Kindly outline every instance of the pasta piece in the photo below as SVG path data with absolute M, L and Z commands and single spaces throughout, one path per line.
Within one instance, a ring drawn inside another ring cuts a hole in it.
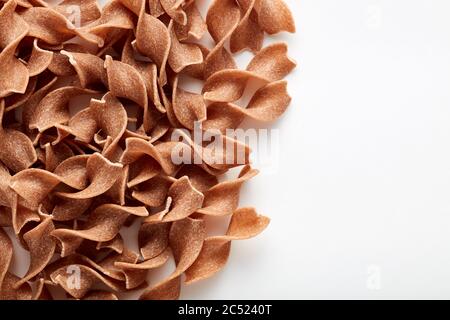
M 169 26 L 171 42 L 170 53 L 169 51 L 168 62 L 170 66 L 174 72 L 178 73 L 188 66 L 193 65 L 199 64 L 203 62 L 203 55 L 201 49 L 196 45 L 191 43 L 187 44 L 179 42 L 179 41 L 173 27 L 173 22 L 171 22 Z
M 31 55 L 27 63 L 28 72 L 30 77 L 38 75 L 46 70 L 50 64 L 53 58 L 53 52 L 39 48 L 36 38 L 33 43 L 33 47 Z
M 94 43 L 99 47 L 103 47 L 110 42 L 113 42 L 115 37 L 123 31 L 132 30 L 134 27 L 134 20 L 133 13 L 131 12 L 117 0 L 112 0 L 104 6 L 99 18 L 91 23 L 78 29 L 77 33 L 83 38 Z
M 44 278 L 40 278 L 37 282 L 36 280 L 36 288 L 32 298 L 32 300 L 53 300 L 53 298 L 50 292 L 47 287 L 47 284 Z
M 108 85 L 106 73 L 104 67 L 104 61 L 100 58 L 92 54 L 86 53 L 69 52 L 61 49 L 61 54 L 67 56 L 70 64 L 73 66 L 79 78 L 81 86 L 84 88 L 94 85 L 102 84 L 106 86 Z
M 11 241 L 9 237 L 3 229 L 0 229 L 0 249 L 1 247 L 0 256 L 0 288 L 2 288 L 5 277 L 7 275 L 8 271 L 13 255 L 13 246 Z
M 41 219 L 37 212 L 28 208 L 24 207 L 20 205 L 15 204 L 13 205 L 12 214 L 12 224 L 15 234 L 17 235 L 21 234 L 22 229 L 24 228 L 27 223 L 32 222 L 40 222 Z
M 255 10 L 255 6 L 256 0 L 238 0 L 241 9 L 244 13 L 239 24 L 236 28 L 231 36 L 230 41 L 230 49 L 232 53 L 235 53 L 245 49 L 248 49 L 256 54 L 262 47 L 264 38 L 264 32 L 259 24 L 257 11 Z
M 193 131 L 196 122 L 202 122 L 206 120 L 206 115 L 207 111 L 205 102 L 202 95 L 189 92 L 182 89 L 178 87 L 178 76 L 174 83 L 174 91 L 172 95 L 173 99 L 173 110 L 175 115 L 180 123 L 185 127 Z
M 31 257 L 30 265 L 27 274 L 19 281 L 15 285 L 16 289 L 41 272 L 50 261 L 53 256 L 55 249 L 55 243 L 50 235 L 54 229 L 54 225 L 50 217 L 47 217 L 36 227 L 24 234 L 24 239 L 29 249 Z
M 187 23 L 187 16 L 182 7 L 181 6 L 184 2 L 186 0 L 160 0 L 161 5 L 165 12 L 174 20 L 178 23 L 182 25 L 186 25 Z
M 141 139 L 135 138 L 127 138 L 126 141 L 126 148 L 121 158 L 120 162 L 126 165 L 134 162 L 144 155 L 148 156 L 156 160 L 166 174 L 170 175 L 176 171 L 177 166 L 173 164 L 170 158 L 170 150 L 168 151 L 162 147 L 169 146 L 160 144 L 156 146 L 152 144 Z M 168 158 L 166 153 L 169 153 L 169 157 Z
M 0 103 L 0 159 L 12 172 L 19 172 L 28 168 L 37 161 L 37 155 L 31 140 L 23 133 L 17 130 L 11 129 L 4 129 L 1 124 L 3 118 L 4 108 L 4 99 Z
M 204 223 L 202 220 L 198 220 L 187 218 L 186 219 L 174 222 L 171 228 L 169 236 L 169 242 L 176 264 L 176 270 L 166 279 L 157 284 L 143 293 L 140 298 L 142 300 L 175 299 L 179 298 L 180 290 L 180 275 L 184 272 L 194 263 L 200 253 L 206 234 Z
M 241 18 L 240 9 L 236 1 L 232 0 L 214 0 L 208 10 L 206 21 L 209 32 L 216 43 L 216 46 L 210 51 L 205 60 L 204 70 L 204 78 L 207 79 L 216 72 L 227 69 L 236 69 L 237 67 L 232 56 L 225 47 L 225 43 L 231 36 L 238 26 Z
M 186 277 L 185 282 L 188 284 L 210 277 L 223 268 L 227 261 L 230 253 L 231 243 L 232 240 L 242 240 L 254 237 L 263 231 L 269 223 L 270 219 L 266 217 L 258 215 L 253 208 L 241 208 L 234 212 L 229 225 L 228 230 L 224 236 L 216 236 L 205 239 L 201 252 L 195 262 L 186 271 Z
M 171 42 L 170 37 L 170 33 L 166 26 L 159 20 L 153 16 L 144 13 L 139 18 L 136 31 L 136 47 L 142 54 L 150 58 L 157 65 L 159 72 L 159 84 L 166 85 L 167 79 L 165 68 L 169 54 Z
M 83 199 L 96 197 L 104 193 L 112 187 L 118 178 L 118 174 L 123 170 L 123 166 L 119 164 L 111 162 L 98 153 L 95 153 L 89 157 L 86 163 L 86 171 L 90 184 L 84 189 L 76 193 L 60 192 L 57 193 L 58 196 L 70 199 Z
M 202 193 L 195 189 L 190 182 L 188 177 L 184 176 L 173 183 L 169 189 L 167 194 L 172 200 L 172 207 L 164 216 L 158 215 L 153 215 L 144 220 L 144 222 L 149 223 L 171 222 L 174 221 L 181 220 L 189 216 L 202 206 L 204 197 Z
M 259 15 L 259 22 L 264 31 L 270 34 L 274 34 L 283 31 L 294 33 L 295 31 L 295 24 L 291 13 L 289 9 L 283 0 L 260 0 Z
M 96 208 L 90 215 L 83 230 L 57 229 L 52 232 L 53 236 L 61 240 L 60 236 L 64 236 L 66 242 L 69 237 L 80 238 L 100 242 L 110 241 L 116 236 L 125 220 L 131 215 L 142 216 L 140 217 L 148 216 L 148 213 L 145 207 L 127 207 L 111 204 L 106 204 Z
M 86 37 L 84 34 L 79 32 L 76 26 L 63 15 L 51 8 L 47 7 L 32 7 L 23 11 L 20 15 L 30 27 L 28 36 L 39 39 L 51 45 L 58 45 L 76 36 L 80 36 L 86 40 L 91 41 L 90 37 Z
M 236 180 L 222 182 L 212 187 L 212 188 L 205 192 L 205 199 L 202 208 L 197 210 L 197 212 L 207 215 L 217 216 L 230 215 L 236 210 L 239 204 L 239 199 L 240 189 L 243 183 L 255 176 L 259 172 L 253 168 L 252 170 L 250 166 L 246 166 L 241 172 Z
M 32 300 L 32 291 L 31 286 L 27 283 L 23 284 L 20 288 L 15 288 L 15 285 L 20 278 L 13 274 L 9 272 L 5 275 L 0 292 L 0 300 Z
M 162 113 L 165 113 L 165 109 L 162 105 L 160 99 L 158 91 L 158 70 L 156 64 L 137 60 L 131 42 L 131 36 L 126 42 L 123 49 L 121 58 L 122 62 L 128 64 L 132 66 L 139 72 L 145 83 L 147 95 L 157 110 Z
M 2 71 L 2 76 L 0 79 L 0 99 L 14 93 L 25 93 L 29 79 L 29 74 L 28 69 L 15 55 L 16 50 L 21 40 L 28 35 L 30 28 L 24 20 L 15 13 L 15 10 L 17 5 L 14 0 L 10 0 L 0 9 L 0 25 L 2 30 L 6 30 L 0 37 L 0 47 L 2 50 L 0 53 L 0 67 Z
M 268 84 L 257 91 L 245 109 L 231 103 L 214 103 L 209 106 L 207 118 L 203 123 L 203 130 L 218 130 L 225 134 L 227 129 L 237 128 L 246 117 L 259 121 L 266 122 L 270 122 L 276 120 L 285 112 L 291 101 L 291 99 L 287 91 L 287 81 L 277 81 Z
M 59 285 L 68 293 L 75 298 L 80 299 L 84 297 L 92 288 L 99 284 L 103 284 L 115 291 L 121 290 L 121 286 L 117 281 L 111 280 L 103 276 L 92 268 L 84 265 L 79 265 L 75 264 L 71 265 L 71 269 L 66 268 L 68 267 L 63 267 L 57 270 L 51 274 L 51 278 L 53 282 Z M 71 274 L 67 272 L 69 270 L 79 270 L 80 280 L 80 286 L 72 285 L 74 280 L 71 281 Z
M 50 191 L 52 191 L 60 182 L 59 177 L 54 174 L 44 170 L 31 168 L 21 171 L 11 178 L 10 186 L 25 202 L 24 204 L 31 209 L 36 210 Z
M 56 125 L 65 123 L 70 120 L 70 115 L 68 105 L 71 98 L 85 94 L 92 94 L 96 92 L 94 91 L 71 86 L 67 86 L 56 90 L 50 93 L 42 99 L 35 109 L 31 119 L 30 120 L 30 129 L 37 129 L 42 132 Z
M 140 228 L 138 236 L 140 251 L 144 259 L 145 260 L 149 260 L 158 256 L 168 247 L 169 237 L 170 223 L 163 223 L 155 224 L 143 223 Z
M 145 205 L 152 207 L 159 207 L 163 205 L 166 200 L 169 189 L 172 183 L 170 180 L 160 176 L 156 176 L 150 180 L 141 184 L 138 189 L 132 192 L 132 197 Z
M 287 46 L 283 43 L 276 43 L 265 48 L 258 53 L 247 66 L 247 70 L 236 70 L 228 69 L 217 72 L 206 81 L 203 91 L 205 99 L 217 102 L 232 102 L 241 98 L 245 90 L 247 84 L 250 79 L 256 79 L 266 84 L 271 82 L 280 80 L 295 68 L 295 64 L 287 55 Z
M 197 6 L 195 1 L 190 2 L 192 3 L 186 5 L 184 8 L 187 18 L 187 22 L 185 25 L 175 22 L 174 27 L 175 32 L 177 37 L 179 41 L 184 41 L 192 39 L 200 40 L 204 35 L 207 31 L 207 26 Z
M 68 18 L 75 14 L 80 13 L 79 21 L 74 22 L 79 23 L 79 27 L 84 26 L 100 18 L 101 16 L 101 11 L 97 1 L 95 0 L 65 0 L 54 7 L 55 10 Z
M 119 298 L 114 293 L 105 291 L 93 291 L 89 293 L 82 299 L 85 300 L 119 300 Z
M 125 131 L 127 126 L 127 114 L 122 104 L 113 96 L 108 92 L 100 101 L 93 99 L 92 100 L 89 108 L 93 114 L 97 124 L 97 129 L 99 129 L 111 139 L 110 143 L 103 151 L 103 155 L 107 158 L 111 158 L 116 150 L 117 146 Z

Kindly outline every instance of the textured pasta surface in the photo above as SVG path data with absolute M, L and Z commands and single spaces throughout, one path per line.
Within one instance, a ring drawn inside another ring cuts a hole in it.
M 290 103 L 285 76 L 295 68 L 285 43 L 264 44 L 265 35 L 296 31 L 292 14 L 283 0 L 211 0 L 205 17 L 194 0 L 112 0 L 101 8 L 95 0 L 65 0 L 54 5 L 40 0 L 0 0 L 0 156 L 0 299 L 56 299 L 117 300 L 130 291 L 142 300 L 179 298 L 183 286 L 211 277 L 225 266 L 230 254 L 231 242 L 255 237 L 269 225 L 269 219 L 249 207 L 239 207 L 240 189 L 259 172 L 250 166 L 250 146 L 226 132 L 238 128 L 245 119 L 269 123 L 281 117 Z M 30 260 L 26 273 L 20 277 L 12 271 L 15 242 L 29 252 Z M 207 221 L 228 221 L 218 217 L 230 217 L 226 234 L 210 236 Z M 245 69 L 239 69 L 234 59 L 235 54 L 246 49 L 254 55 Z M 196 129 L 203 134 L 214 132 L 215 141 L 228 148 L 215 148 L 195 138 Z M 171 260 L 175 263 L 170 274 L 163 279 L 153 279 L 150 270 L 168 267 Z M 122 235 L 133 225 L 137 225 L 135 237 L 138 248 L 131 248 Z M 203 84 L 198 92 L 190 92 L 182 84 L 190 81 Z M 239 166 L 241 172 L 233 179 L 225 179 L 225 173 Z M 250 88 L 257 85 L 246 105 L 241 102 Z

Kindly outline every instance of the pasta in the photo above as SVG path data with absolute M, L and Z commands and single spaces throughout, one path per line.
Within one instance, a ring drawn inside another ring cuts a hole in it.
M 53 289 L 63 292 L 68 299 L 99 300 L 119 300 L 125 292 L 132 292 L 141 300 L 179 298 L 183 286 L 211 277 L 223 268 L 230 254 L 231 242 L 257 236 L 271 221 L 251 208 L 239 208 L 240 188 L 259 172 L 250 165 L 250 147 L 236 137 L 227 135 L 227 129 L 237 129 L 246 118 L 262 122 L 271 122 L 280 118 L 291 102 L 285 78 L 296 66 L 285 43 L 275 43 L 264 47 L 264 35 L 295 31 L 295 22 L 284 0 L 212 0 L 206 16 L 202 16 L 195 0 L 112 0 L 102 8 L 93 0 L 64 0 L 55 6 L 39 0 L 0 0 L 0 67 L 2 74 L 0 81 L 0 299 L 51 300 Z M 27 273 L 20 277 L 13 272 L 11 264 L 15 253 L 11 236 L 31 255 Z M 225 235 L 208 236 L 206 220 L 221 216 L 231 217 Z M 244 71 L 239 69 L 232 55 L 244 50 L 250 51 L 254 56 Z M 138 251 L 129 248 L 122 233 L 136 222 Z M 149 279 L 150 270 L 167 267 L 172 259 L 176 265 L 168 276 L 159 280 Z M 202 92 L 188 91 L 182 84 L 192 78 L 202 81 Z M 240 101 L 252 81 L 259 84 L 246 106 L 242 106 Z M 224 174 L 236 167 L 242 167 L 237 178 L 226 181 Z M 199 125 L 201 134 L 214 132 L 210 141 L 198 141 L 195 136 Z M 207 46 L 202 41 L 208 32 L 215 44 Z M 212 148 L 213 141 L 226 149 Z

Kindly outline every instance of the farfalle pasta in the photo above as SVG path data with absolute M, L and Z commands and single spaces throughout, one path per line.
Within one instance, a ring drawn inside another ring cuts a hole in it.
M 117 300 L 131 295 L 142 300 L 178 299 L 184 286 L 212 276 L 224 267 L 230 254 L 232 241 L 253 238 L 267 227 L 270 219 L 259 214 L 252 208 L 239 208 L 240 189 L 259 172 L 250 163 L 251 150 L 248 144 L 229 134 L 227 130 L 238 128 L 245 119 L 270 123 L 282 116 L 291 101 L 284 78 L 297 66 L 288 55 L 286 43 L 264 44 L 265 33 L 295 32 L 295 22 L 284 0 L 212 0 L 204 18 L 196 0 L 112 0 L 101 8 L 95 0 L 64 0 L 52 5 L 40 0 L 1 0 L 0 5 L 0 66 L 2 73 L 0 80 L 0 299 L 51 300 L 57 291 L 68 299 L 93 300 Z M 15 255 L 12 237 L 31 255 L 24 275 L 15 275 L 12 264 Z M 207 220 L 230 216 L 228 231 L 222 235 L 209 236 Z M 233 55 L 245 49 L 254 55 L 245 70 L 239 70 Z M 151 270 L 170 267 L 170 260 L 175 265 L 165 278 L 155 279 Z M 137 251 L 129 248 L 124 234 L 136 229 Z M 193 78 L 202 82 L 202 89 L 197 92 L 183 86 Z M 257 86 L 245 106 L 240 102 L 251 82 Z M 240 167 L 240 173 L 233 180 L 224 176 L 229 170 Z M 207 32 L 211 37 L 213 45 L 204 45 Z M 199 141 L 196 136 L 199 132 L 210 139 Z

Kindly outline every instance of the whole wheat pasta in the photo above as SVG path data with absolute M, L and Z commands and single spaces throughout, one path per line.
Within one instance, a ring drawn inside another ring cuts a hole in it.
M 258 22 L 258 14 L 255 7 L 258 2 L 255 0 L 239 0 L 238 3 L 243 14 L 239 24 L 233 32 L 230 38 L 230 52 L 235 53 L 245 49 L 248 49 L 255 53 L 259 51 L 262 47 L 264 39 L 264 32 Z
M 212 276 L 224 267 L 230 255 L 231 241 L 252 238 L 267 228 L 270 218 L 257 214 L 254 208 L 239 208 L 240 189 L 259 172 L 250 166 L 250 145 L 227 133 L 229 129 L 237 129 L 246 118 L 261 122 L 273 122 L 283 115 L 291 101 L 284 78 L 297 66 L 288 55 L 288 47 L 284 42 L 263 46 L 265 33 L 296 32 L 293 18 L 284 0 L 212 0 L 204 18 L 196 0 L 112 0 L 102 8 L 93 0 L 65 0 L 53 5 L 40 0 L 0 0 L 0 68 L 3 72 L 0 81 L 0 299 L 50 300 L 55 298 L 52 292 L 56 289 L 68 299 L 101 300 L 119 300 L 127 291 L 142 299 L 179 299 L 183 286 Z M 20 277 L 13 272 L 12 263 L 15 254 L 10 236 L 16 237 L 18 242 L 31 256 L 25 275 Z M 224 235 L 208 236 L 207 221 L 221 216 L 230 216 L 228 230 Z M 239 70 L 233 54 L 247 49 L 254 55 L 245 70 Z M 149 280 L 150 270 L 167 267 L 172 259 L 176 265 L 166 278 Z M 123 236 L 133 224 L 138 224 L 136 235 L 138 250 L 130 250 Z M 187 90 L 182 84 L 194 77 L 202 82 L 201 92 Z M 246 106 L 240 104 L 250 82 L 258 86 Z M 224 174 L 236 167 L 242 167 L 236 179 L 225 179 Z M 78 272 L 79 287 L 71 285 L 70 269 Z M 203 134 L 210 134 L 210 141 L 197 141 L 197 129 Z M 204 38 L 208 32 L 214 45 L 205 45 Z M 227 148 L 212 148 L 212 141 Z
M 146 223 L 152 223 L 171 222 L 184 219 L 190 216 L 197 210 L 201 208 L 204 199 L 204 195 L 193 187 L 187 176 L 185 176 L 172 183 L 172 184 L 168 190 L 167 195 L 171 200 L 171 209 L 163 215 L 153 215 L 143 220 Z
M 29 128 L 32 129 L 36 129 L 40 132 L 47 130 L 59 124 L 67 123 L 71 118 L 69 110 L 69 103 L 72 98 L 85 94 L 93 94 L 95 91 L 84 89 L 79 87 L 67 86 L 55 90 L 44 97 L 36 107 L 33 113 L 33 117 L 30 119 Z
M 182 220 L 177 221 L 172 224 L 169 234 L 169 244 L 174 256 L 176 264 L 176 268 L 172 274 L 153 287 L 147 290 L 141 295 L 140 299 L 150 299 L 156 290 L 165 295 L 167 290 L 173 294 L 173 298 L 177 298 L 179 295 L 180 286 L 179 285 L 181 274 L 187 270 L 196 260 L 201 250 L 206 235 L 206 231 L 204 223 L 202 220 L 196 220 L 188 217 Z
M 198 209 L 197 212 L 207 215 L 218 216 L 231 214 L 237 209 L 239 202 L 239 195 L 242 184 L 253 177 L 257 175 L 258 171 L 249 166 L 245 166 L 240 173 L 238 179 L 222 182 L 217 184 L 204 192 L 205 198 L 202 208 Z
M 106 192 L 112 187 L 119 177 L 119 175 L 123 169 L 122 165 L 117 163 L 113 163 L 105 158 L 100 153 L 92 154 L 86 162 L 86 170 L 89 181 L 90 179 L 90 184 L 84 189 L 78 192 L 73 193 L 69 192 L 59 192 L 55 194 L 60 197 L 72 199 L 83 199 L 96 197 Z
M 29 77 L 33 77 L 43 72 L 47 69 L 51 62 L 53 58 L 53 52 L 39 48 L 37 39 L 35 39 L 33 43 L 33 47 L 32 52 L 27 62 L 27 66 L 29 74 Z
M 106 291 L 92 291 L 83 298 L 83 300 L 119 300 L 119 298 L 114 293 Z
M 87 53 L 71 52 L 63 50 L 59 51 L 63 55 L 68 57 L 69 62 L 73 67 L 77 74 L 81 85 L 84 88 L 91 86 L 94 86 L 99 84 L 108 85 L 107 80 L 107 74 L 104 65 L 105 62 L 100 58 L 92 54 Z
M 31 77 L 29 80 L 25 93 L 21 94 L 20 93 L 16 93 L 4 98 L 5 108 L 5 112 L 8 112 L 17 108 L 23 104 L 24 103 L 28 101 L 35 91 L 36 89 L 38 77 Z
M 51 294 L 48 289 L 45 279 L 41 278 L 40 279 L 36 281 L 36 288 L 32 298 L 32 300 L 53 300 L 53 298 Z
M 207 26 L 194 0 L 190 3 L 187 3 L 184 8 L 184 11 L 187 17 L 186 24 L 181 24 L 175 21 L 174 28 L 176 36 L 179 41 L 186 41 L 192 39 L 200 40 L 204 35 L 207 31 Z
M 235 0 L 215 0 L 211 5 L 207 13 L 206 22 L 209 33 L 216 43 L 216 45 L 208 54 L 205 58 L 203 69 L 203 79 L 207 79 L 216 72 L 225 69 L 236 69 L 237 66 L 230 52 L 225 47 L 226 42 L 236 29 L 239 24 L 240 18 L 240 9 Z
M 54 225 L 50 217 L 45 217 L 39 224 L 38 226 L 24 234 L 24 239 L 30 252 L 31 260 L 28 272 L 23 278 L 14 285 L 15 288 L 19 288 L 23 284 L 35 276 L 45 268 L 52 258 L 54 253 L 56 244 L 51 238 L 50 234 L 54 229 Z
M 3 128 L 0 123 L 0 159 L 11 171 L 16 172 L 27 169 L 29 167 L 37 160 L 36 152 L 31 141 L 28 136 L 18 130 Z M 4 99 L 0 103 L 0 122 L 2 121 L 4 113 Z
M 160 97 L 158 91 L 158 86 L 157 82 L 158 78 L 158 69 L 155 63 L 140 61 L 135 58 L 133 48 L 131 43 L 132 39 L 131 35 L 130 35 L 123 47 L 121 58 L 122 62 L 130 65 L 139 72 L 144 81 L 147 94 L 151 101 L 159 112 L 164 113 L 165 111 L 164 107 L 161 103 Z
M 119 232 L 112 240 L 104 242 L 98 242 L 95 249 L 99 251 L 103 249 L 109 249 L 115 252 L 120 254 L 124 252 L 124 242 L 122 237 Z
M 257 79 L 266 84 L 280 80 L 288 74 L 295 67 L 295 63 L 287 57 L 287 45 L 279 43 L 265 48 L 258 53 L 249 64 L 246 70 L 225 69 L 217 72 L 208 78 L 203 89 L 203 95 L 206 100 L 218 102 L 231 102 L 239 100 L 242 96 L 244 92 L 249 79 Z
M 60 286 L 69 294 L 75 298 L 80 299 L 84 297 L 90 290 L 93 287 L 97 285 L 102 284 L 106 286 L 115 291 L 122 291 L 123 289 L 120 282 L 116 280 L 108 278 L 104 276 L 92 268 L 88 266 L 79 264 L 71 264 L 72 267 L 80 271 L 80 276 L 81 282 L 79 287 L 75 286 L 70 286 L 69 283 L 70 283 L 68 279 L 70 276 L 67 272 L 67 268 L 65 265 L 51 274 L 51 281 Z
M 203 244 L 202 249 L 197 260 L 186 271 L 186 283 L 192 283 L 209 277 L 220 270 L 225 264 L 230 254 L 231 244 L 231 240 L 241 240 L 250 238 L 256 236 L 266 228 L 270 220 L 266 217 L 258 215 L 253 208 L 242 208 L 236 210 L 232 215 L 228 229 L 224 236 L 216 236 L 206 238 Z
M 138 237 L 140 252 L 144 260 L 149 260 L 153 258 L 158 257 L 168 246 L 168 239 L 170 227 L 171 223 L 167 223 L 151 224 L 143 223 L 140 227 Z
M 185 68 L 189 66 L 198 64 L 203 62 L 203 56 L 201 50 L 197 45 L 190 43 L 183 43 L 179 41 L 174 30 L 173 22 L 172 20 L 168 27 L 170 32 L 171 43 L 168 58 L 168 63 L 171 68 L 175 73 L 179 73 Z
M 79 18 L 80 26 L 84 26 L 94 21 L 95 21 L 101 17 L 101 9 L 98 4 L 97 0 L 65 0 L 60 3 L 54 7 L 54 10 L 69 18 L 71 14 L 73 14 L 72 9 L 79 7 L 81 16 Z

